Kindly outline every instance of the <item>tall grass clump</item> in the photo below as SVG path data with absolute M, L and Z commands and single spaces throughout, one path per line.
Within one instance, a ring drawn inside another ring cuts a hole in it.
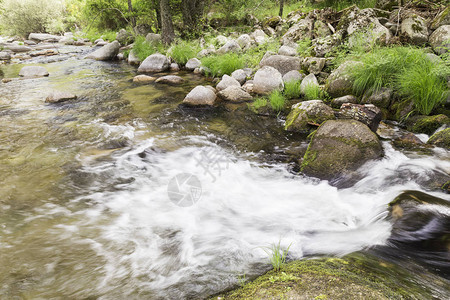
M 318 100 L 323 98 L 323 94 L 321 89 L 320 86 L 319 86 L 315 84 L 310 84 L 305 87 L 303 92 L 306 100 Z
M 275 90 L 269 96 L 269 101 L 271 106 L 274 111 L 279 112 L 280 112 L 285 108 L 286 100 L 285 96 L 282 93 L 282 92 Z
M 284 251 L 281 247 L 281 243 L 279 240 L 278 244 L 273 244 L 269 247 L 266 247 L 262 249 L 266 252 L 275 271 L 279 271 L 281 268 L 281 266 L 285 264 L 288 252 L 292 244 L 290 244 Z
M 133 51 L 138 58 L 142 61 L 146 59 L 149 56 L 155 53 L 159 53 L 163 54 L 165 53 L 165 49 L 162 43 L 153 43 L 153 44 L 146 41 L 145 37 L 141 36 L 137 36 L 134 43 L 133 50 Z
M 285 83 L 284 89 L 283 92 L 287 99 L 291 99 L 300 98 L 301 93 L 300 84 L 301 86 L 301 81 L 297 80 L 293 80 Z
M 402 96 L 413 100 L 417 111 L 422 114 L 430 114 L 432 110 L 444 101 L 448 91 L 446 84 L 446 77 L 450 75 L 450 67 L 445 62 L 432 62 L 422 50 L 410 47 L 402 47 L 401 46 L 386 48 L 375 48 L 369 53 L 361 57 L 362 67 L 354 68 L 352 74 L 354 81 L 353 86 L 353 90 L 356 95 L 371 94 L 376 92 L 383 87 L 391 88 Z
M 65 30 L 63 22 L 64 14 L 64 5 L 61 1 L 55 0 L 4 0 L 0 2 L 0 27 L 7 33 L 13 35 L 18 35 L 26 37 L 29 33 L 36 32 L 47 32 L 58 33 Z
M 168 53 L 173 60 L 177 63 L 181 65 L 185 65 L 189 59 L 196 57 L 196 56 L 201 49 L 197 41 L 180 41 L 174 45 L 169 49 Z
M 221 55 L 216 55 L 205 57 L 201 59 L 202 65 L 208 69 L 207 74 L 214 77 L 219 77 L 225 74 L 229 75 L 235 70 L 243 68 L 245 65 L 243 57 L 236 53 L 228 53 Z

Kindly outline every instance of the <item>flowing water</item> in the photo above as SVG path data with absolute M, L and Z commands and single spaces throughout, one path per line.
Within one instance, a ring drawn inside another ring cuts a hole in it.
M 29 299 L 96 299 L 144 298 L 159 299 L 194 299 L 203 298 L 236 285 L 240 275 L 257 276 L 270 268 L 264 247 L 280 242 L 283 247 L 290 247 L 290 259 L 319 255 L 342 255 L 370 247 L 386 245 L 393 225 L 387 219 L 389 203 L 404 190 L 425 191 L 424 182 L 438 176 L 448 177 L 450 170 L 450 152 L 437 148 L 429 155 L 399 152 L 384 141 L 385 157 L 362 167 L 353 187 L 339 189 L 325 182 L 297 175 L 292 160 L 306 150 L 307 142 L 304 137 L 284 134 L 281 120 L 273 117 L 264 118 L 245 113 L 245 106 L 194 110 L 179 105 L 187 92 L 197 84 L 207 84 L 204 79 L 192 74 L 182 74 L 187 83 L 177 87 L 157 84 L 137 85 L 131 82 L 137 70 L 123 63 L 98 62 L 82 59 L 84 53 L 74 53 L 75 47 L 62 48 L 61 61 L 43 62 L 51 75 L 47 78 L 16 80 L 0 86 L 0 294 L 7 299 L 17 296 Z M 198 180 L 195 191 L 182 189 L 196 203 L 186 207 L 171 202 L 171 179 L 182 173 L 194 175 Z M 63 89 L 79 95 L 77 100 L 59 104 L 45 104 L 43 100 L 50 89 Z M 22 65 L 2 66 L 4 77 L 16 77 Z M 437 206 L 439 214 L 448 219 L 450 214 L 446 206 Z M 449 194 L 427 191 L 446 202 L 450 201 Z

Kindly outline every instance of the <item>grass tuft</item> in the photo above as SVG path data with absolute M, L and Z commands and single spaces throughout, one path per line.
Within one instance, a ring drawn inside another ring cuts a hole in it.
M 207 74 L 214 77 L 219 77 L 225 75 L 223 74 L 231 75 L 232 72 L 245 66 L 243 57 L 235 53 L 225 53 L 227 54 L 210 56 L 202 58 L 201 61 L 203 66 L 209 69 Z
M 164 54 L 166 50 L 165 49 L 163 44 L 159 43 L 151 44 L 146 41 L 145 37 L 141 36 L 137 36 L 133 48 L 134 54 L 142 61 L 146 59 L 149 56 L 155 53 L 159 53 Z
M 200 50 L 201 49 L 199 43 L 196 41 L 180 41 L 174 45 L 169 49 L 168 53 L 173 60 L 177 63 L 181 65 L 185 65 L 189 59 L 196 57 L 196 56 Z
M 310 84 L 312 85 L 307 85 L 304 90 L 305 98 L 307 100 L 319 100 L 323 98 L 323 94 L 321 89 L 320 86 L 319 86 L 315 84 Z
M 285 83 L 284 90 L 283 92 L 287 99 L 293 99 L 300 98 L 301 94 L 300 85 L 301 85 L 301 81 L 296 80 L 292 80 Z
M 279 112 L 283 110 L 285 108 L 286 100 L 285 96 L 280 91 L 276 90 L 269 95 L 269 101 L 271 106 L 274 111 Z
M 281 268 L 286 262 L 286 258 L 289 250 L 292 244 L 292 242 L 285 250 L 281 249 L 281 241 L 279 241 L 278 244 L 273 244 L 269 247 L 262 248 L 268 255 L 271 263 L 275 271 L 279 271 Z

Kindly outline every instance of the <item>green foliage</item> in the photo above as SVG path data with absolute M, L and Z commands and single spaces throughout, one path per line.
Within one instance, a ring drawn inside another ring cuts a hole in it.
M 388 87 L 397 91 L 403 96 L 413 100 L 416 108 L 421 114 L 429 114 L 436 107 L 443 102 L 447 94 L 446 77 L 450 75 L 450 67 L 444 62 L 432 62 L 422 50 L 410 47 L 401 47 L 375 48 L 369 53 L 361 57 L 364 66 L 360 68 L 353 68 L 352 75 L 354 79 L 353 90 L 356 95 L 371 94 L 383 87 Z
M 301 56 L 308 57 L 306 56 L 311 56 L 312 44 L 312 43 L 311 39 L 307 38 L 300 40 L 296 43 L 298 44 L 297 53 Z
M 63 20 L 64 14 L 64 5 L 59 0 L 4 0 L 0 5 L 0 11 L 2 12 L 0 16 L 0 22 L 1 26 L 8 34 L 26 36 L 32 32 L 48 32 L 57 33 L 64 30 Z
M 289 249 L 292 244 L 290 244 L 284 251 L 281 247 L 281 243 L 279 240 L 278 244 L 273 244 L 269 247 L 262 248 L 268 255 L 271 263 L 275 271 L 279 271 L 284 264 L 286 263 L 286 259 Z
M 158 53 L 165 54 L 166 50 L 163 44 L 161 43 L 151 44 L 146 41 L 145 37 L 141 36 L 137 36 L 133 48 L 134 54 L 142 61 L 146 59 L 149 56 L 155 53 Z
M 282 92 L 275 90 L 269 96 L 269 101 L 271 106 L 273 110 L 278 112 L 282 111 L 285 107 L 286 103 L 286 99 Z
M 375 7 L 377 0 L 352 0 L 354 1 L 346 0 L 326 0 L 315 3 L 315 0 L 313 6 L 317 8 L 324 8 L 329 7 L 333 8 L 338 11 L 339 11 L 346 8 L 356 4 L 358 7 L 362 9 L 367 8 L 371 8 Z
M 298 81 L 294 80 L 293 81 L 289 81 L 285 83 L 284 90 L 283 92 L 286 97 L 286 98 L 291 99 L 300 98 L 301 92 L 300 88 L 301 82 L 302 81 Z
M 246 51 L 243 55 L 243 58 L 247 67 L 252 68 L 254 68 L 258 66 L 265 53 L 268 51 L 277 52 L 279 47 L 279 41 L 277 40 L 269 40 L 267 42 L 257 46 L 252 47 Z
M 308 100 L 318 100 L 323 98 L 323 94 L 321 89 L 318 85 L 312 84 L 311 85 L 307 85 L 304 90 L 305 99 Z
M 267 99 L 260 97 L 258 97 L 253 101 L 252 106 L 254 109 L 254 111 L 258 112 L 261 108 L 265 107 L 269 104 L 268 103 Z
M 84 32 L 80 34 L 78 33 L 75 34 L 75 38 L 86 38 L 93 42 L 98 39 L 102 39 L 106 41 L 112 42 L 116 39 L 117 33 L 114 31 L 105 31 L 101 32 L 97 30 L 92 29 L 87 32 Z
M 89 27 L 93 26 L 99 29 L 104 30 L 117 30 L 126 27 L 128 24 L 125 17 L 124 12 L 127 12 L 127 1 L 115 0 L 86 0 L 85 4 L 83 7 L 83 16 L 86 21 L 86 25 Z
M 244 59 L 240 54 L 230 52 L 222 55 L 216 55 L 205 57 L 201 59 L 202 65 L 208 69 L 207 74 L 214 77 L 219 77 L 225 74 L 230 75 L 234 70 L 240 69 L 244 67 Z
M 168 51 L 168 53 L 173 60 L 177 63 L 181 65 L 185 65 L 188 60 L 195 57 L 200 50 L 201 49 L 199 44 L 198 41 L 180 41 L 171 47 Z

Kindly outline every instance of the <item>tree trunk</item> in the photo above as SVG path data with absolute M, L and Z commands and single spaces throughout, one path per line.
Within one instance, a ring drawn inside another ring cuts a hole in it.
M 128 7 L 129 17 L 131 21 L 133 29 L 133 31 L 136 26 L 136 20 L 134 16 L 133 15 L 133 9 L 131 0 L 128 0 Z
M 157 22 L 156 26 L 157 28 L 156 32 L 162 28 L 161 19 L 160 2 L 159 0 L 156 0 L 155 7 L 156 16 Z
M 160 8 L 162 31 L 161 29 L 162 40 L 165 45 L 167 45 L 171 44 L 175 37 L 173 26 L 171 13 L 170 11 L 169 0 L 160 0 Z
M 196 27 L 197 27 L 199 18 L 202 16 L 204 8 L 205 0 L 182 0 L 182 5 L 183 23 L 186 31 L 195 31 Z
M 282 19 L 283 15 L 284 3 L 284 0 L 280 0 L 280 6 L 279 15 Z

